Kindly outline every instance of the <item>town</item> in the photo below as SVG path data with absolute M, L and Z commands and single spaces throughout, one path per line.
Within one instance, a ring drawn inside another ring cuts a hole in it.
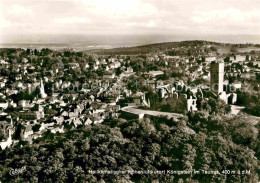
M 260 52 L 254 51 L 239 54 L 233 47 L 229 53 L 220 53 L 218 49 L 219 44 L 201 41 L 187 43 L 142 55 L 106 55 L 90 54 L 83 52 L 76 52 L 70 49 L 60 51 L 44 48 L 40 50 L 34 49 L 0 49 L 0 58 L 1 73 L 0 80 L 0 110 L 1 140 L 0 145 L 2 149 L 17 145 L 21 145 L 26 142 L 30 144 L 45 133 L 62 133 L 78 127 L 100 123 L 107 119 L 128 118 L 135 118 L 140 119 L 146 116 L 166 116 L 177 120 L 185 115 L 198 111 L 206 111 L 211 114 L 218 113 L 236 115 L 241 111 L 249 111 L 248 115 L 259 116 L 259 110 L 260 72 Z M 252 102 L 245 101 L 246 95 L 252 95 Z

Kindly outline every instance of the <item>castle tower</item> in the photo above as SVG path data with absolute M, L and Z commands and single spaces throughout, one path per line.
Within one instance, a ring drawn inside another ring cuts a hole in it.
M 217 94 L 221 93 L 222 92 L 223 92 L 224 73 L 224 62 L 212 62 L 210 65 L 210 87 L 211 91 L 212 91 Z

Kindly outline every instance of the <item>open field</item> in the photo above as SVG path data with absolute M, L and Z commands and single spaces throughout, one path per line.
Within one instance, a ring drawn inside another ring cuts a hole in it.
M 237 48 L 237 51 L 240 53 L 250 52 L 254 50 L 255 51 L 260 51 L 260 48 L 259 47 L 255 47 L 249 46 L 251 47 L 241 48 Z M 219 53 L 222 54 L 229 54 L 230 52 L 231 46 L 229 45 L 225 46 L 219 45 L 221 46 L 217 46 L 218 50 Z

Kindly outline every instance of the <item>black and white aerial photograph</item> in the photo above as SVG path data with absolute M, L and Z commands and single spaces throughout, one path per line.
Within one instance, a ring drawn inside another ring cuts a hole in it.
M 260 183 L 260 0 L 0 0 L 0 183 Z

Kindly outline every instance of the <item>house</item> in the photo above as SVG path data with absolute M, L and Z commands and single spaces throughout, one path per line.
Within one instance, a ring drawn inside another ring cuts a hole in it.
M 243 88 L 242 87 L 242 83 L 240 82 L 234 82 L 236 83 L 232 83 L 232 87 L 233 86 L 235 90 Z
M 17 94 L 18 92 L 18 90 L 12 89 L 8 89 L 10 88 L 6 89 L 6 93 L 8 97 L 9 96 L 13 94 Z
M 98 65 L 94 65 L 94 68 L 92 69 L 97 70 L 99 69 L 99 66 Z
M 131 67 L 127 67 L 126 73 L 127 72 L 128 73 L 132 73 L 133 72 L 133 68 Z
M 78 117 L 78 115 L 79 115 L 77 111 L 73 111 L 75 112 L 69 112 L 69 118 Z
M 23 108 L 23 109 L 27 108 L 25 109 L 29 109 L 33 107 L 35 105 L 31 103 L 30 100 L 21 100 L 18 102 L 18 106 Z
M 256 74 L 252 72 L 249 72 L 245 73 L 241 73 L 240 77 L 244 79 L 254 79 L 256 76 Z
M 100 61 L 99 60 L 95 60 L 95 65 L 100 65 Z
M 41 105 L 37 104 L 35 104 L 35 106 L 30 110 L 36 113 L 37 119 L 44 118 L 44 109 Z
M 106 65 L 107 63 L 105 59 L 102 59 L 101 62 L 102 65 Z
M 257 67 L 260 67 L 260 61 L 253 61 L 253 65 Z
M 163 57 L 168 60 L 171 59 L 180 59 L 180 56 L 170 56 L 168 55 Z
M 22 58 L 22 62 L 24 63 L 28 63 L 28 59 L 26 58 Z
M 242 62 L 246 61 L 246 55 L 241 56 L 243 55 L 235 55 L 234 58 L 233 62 Z
M 103 118 L 99 117 L 95 117 L 94 120 L 95 121 L 92 123 L 96 124 L 101 123 L 105 120 Z
M 54 126 L 54 122 L 50 123 L 44 124 L 46 123 L 41 123 L 41 127 L 40 127 L 39 131 L 42 131 L 46 129 L 49 129 Z
M 0 146 L 2 150 L 6 148 L 11 146 L 12 142 L 12 135 L 11 137 L 12 132 L 10 128 L 8 131 L 8 138 L 6 139 L 2 139 L 0 142 Z
M 165 73 L 162 71 L 149 71 L 149 75 L 152 77 L 156 77 L 157 76 L 162 75 Z
M 22 80 L 22 75 L 20 74 L 15 77 L 15 78 L 17 81 Z
M 115 73 L 107 73 L 103 75 L 103 79 L 114 79 L 115 77 Z
M 108 66 L 107 65 L 105 70 L 108 71 L 110 70 L 110 67 Z
M 93 121 L 89 118 L 88 117 L 84 123 L 84 125 L 89 125 L 93 123 Z
M 0 109 L 7 109 L 8 107 L 8 102 L 4 102 L 6 103 L 0 103 Z
M 111 105 L 107 106 L 106 110 L 109 110 L 114 112 L 118 112 L 120 109 L 120 105 Z
M 9 106 L 10 106 L 14 108 L 18 107 L 17 106 L 17 103 L 14 103 L 14 101 L 10 99 L 9 102 Z
M 78 118 L 74 118 L 73 123 L 76 128 L 78 125 L 82 125 L 82 123 L 80 119 Z
M 88 69 L 90 67 L 88 63 L 85 64 L 85 69 Z
M 0 88 L 4 88 L 5 86 L 5 82 L 4 81 L 0 81 Z
M 119 68 L 121 65 L 121 63 L 117 61 L 112 64 L 114 64 L 114 68 Z
M 137 106 L 140 106 L 141 104 L 141 98 L 140 97 L 136 97 L 133 99 L 133 103 Z
M 136 103 L 132 102 L 134 103 L 128 103 L 128 106 L 131 107 L 136 107 Z
M 32 125 L 29 123 L 28 122 L 25 126 L 25 128 L 23 132 L 21 133 L 23 133 L 22 136 L 25 140 L 26 139 L 31 135 L 33 134 Z
M 80 115 L 84 109 L 84 104 L 78 104 L 77 107 L 79 110 Z
M 51 131 L 51 133 L 55 133 L 54 134 L 58 132 L 60 133 L 64 133 L 64 126 L 62 125 L 55 128 L 52 128 Z
M 29 120 L 33 120 L 40 119 L 42 118 L 42 114 L 36 111 L 30 112 L 32 111 L 22 111 L 18 112 L 18 114 L 20 119 Z
M 79 63 L 73 62 L 74 63 L 69 63 L 67 64 L 71 67 L 69 68 L 75 69 L 79 67 Z
M 56 122 L 58 124 L 62 124 L 63 120 L 64 122 L 64 117 L 60 116 L 59 117 L 55 116 L 53 118 Z
M 198 110 L 197 107 L 197 102 L 196 104 L 197 100 L 197 99 L 192 97 L 191 95 L 189 99 L 187 99 L 187 111 L 197 111 Z
M 205 60 L 207 62 L 212 62 L 216 60 L 216 57 L 206 57 Z
M 115 63 L 115 58 L 109 58 L 108 61 L 113 63 L 114 61 Z

